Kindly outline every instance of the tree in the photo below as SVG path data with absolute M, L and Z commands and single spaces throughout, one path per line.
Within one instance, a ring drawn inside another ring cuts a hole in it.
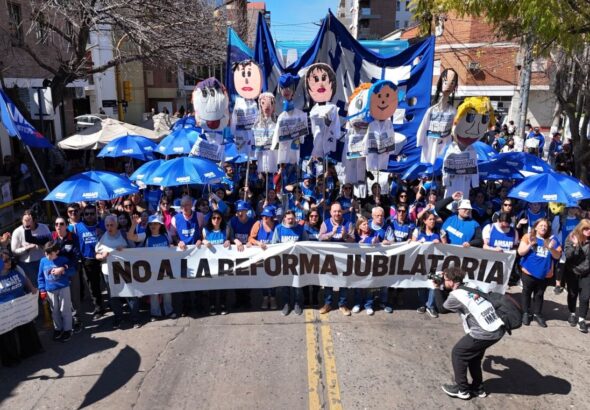
M 590 119 L 590 0 L 519 0 L 515 1 L 497 0 L 413 0 L 413 6 L 419 11 L 418 18 L 423 34 L 428 32 L 439 15 L 452 11 L 459 15 L 482 16 L 496 29 L 498 34 L 509 39 L 520 39 L 524 45 L 529 43 L 532 57 L 551 56 L 552 62 L 549 66 L 552 89 L 568 121 L 576 164 L 576 175 L 588 184 L 588 174 L 590 158 L 588 127 Z
M 41 67 L 51 74 L 51 86 L 54 104 L 59 104 L 69 83 L 129 62 L 143 61 L 159 66 L 175 66 L 198 62 L 217 63 L 225 59 L 225 20 L 222 10 L 216 10 L 211 0 L 112 0 L 108 1 L 86 0 L 30 0 L 31 11 L 25 36 L 11 46 L 21 48 Z M 111 35 L 114 51 L 113 59 L 97 66 L 91 60 L 91 48 L 99 46 L 91 43 L 92 33 L 99 33 Z M 56 54 L 49 56 L 41 52 L 39 45 L 53 48 Z

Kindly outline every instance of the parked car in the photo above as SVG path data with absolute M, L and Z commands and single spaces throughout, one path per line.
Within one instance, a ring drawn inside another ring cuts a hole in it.
M 109 117 L 104 114 L 86 114 L 75 117 L 76 125 L 76 130 L 79 131 L 92 126 L 96 124 Z

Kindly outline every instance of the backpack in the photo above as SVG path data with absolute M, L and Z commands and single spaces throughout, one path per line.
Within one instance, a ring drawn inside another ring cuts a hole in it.
M 487 293 L 480 290 L 461 285 L 459 288 L 478 295 L 487 300 L 492 304 L 498 316 L 504 323 L 504 328 L 508 334 L 512 334 L 512 330 L 519 329 L 522 325 L 522 320 L 523 312 L 519 303 L 509 294 L 503 294 L 492 292 Z

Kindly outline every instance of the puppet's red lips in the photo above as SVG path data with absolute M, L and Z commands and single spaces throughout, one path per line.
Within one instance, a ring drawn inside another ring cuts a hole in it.
M 321 87 L 317 89 L 317 92 L 319 93 L 323 93 L 327 90 L 325 88 Z
M 253 91 L 253 88 L 252 87 L 244 86 L 246 87 L 242 87 L 242 91 Z
M 213 121 L 207 121 L 206 123 L 208 128 L 213 129 L 217 129 L 220 125 L 220 120 L 217 120 Z
M 472 144 L 478 140 L 479 139 L 476 135 L 476 137 L 461 137 L 457 136 L 456 139 L 457 137 L 458 142 L 465 146 L 468 146 Z
M 385 106 L 378 106 L 379 109 L 383 111 L 387 109 L 388 108 L 390 107 L 387 105 Z

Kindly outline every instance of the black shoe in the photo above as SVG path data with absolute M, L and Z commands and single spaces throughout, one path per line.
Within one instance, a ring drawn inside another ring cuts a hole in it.
M 426 312 L 429 313 L 427 314 L 433 318 L 438 318 L 439 316 L 438 312 L 433 308 L 426 308 Z
M 84 327 L 81 322 L 77 321 L 75 321 L 73 325 L 73 332 L 76 334 L 80 333 L 84 328 Z
M 442 385 L 441 387 L 444 392 L 451 397 L 459 398 L 465 400 L 467 400 L 471 398 L 469 391 L 461 391 L 458 385 L 452 385 L 448 384 L 446 385 Z
M 575 327 L 576 326 L 578 321 L 575 313 L 570 313 L 569 317 L 568 318 L 568 322 L 571 327 Z
M 587 332 L 588 334 L 588 328 L 586 322 L 587 321 L 579 321 L 577 324 L 577 329 L 581 332 L 586 334 Z
M 475 397 L 483 398 L 487 397 L 488 393 L 484 390 L 483 385 L 481 385 L 477 387 L 472 387 L 471 392 L 471 394 Z
M 121 325 L 121 319 L 117 318 L 114 318 L 112 324 L 113 329 L 119 329 Z
M 564 288 L 560 286 L 555 286 L 553 291 L 555 295 L 560 295 L 564 290 Z
M 427 310 L 425 306 L 422 306 L 417 309 L 417 313 L 422 314 L 426 313 L 426 309 Z
M 534 317 L 535 320 L 541 327 L 546 328 L 547 326 L 545 319 L 540 315 L 535 314 Z
M 54 330 L 52 339 L 55 341 L 56 341 L 60 340 L 63 334 L 63 332 L 59 330 Z
M 217 314 L 217 311 L 215 305 L 211 305 L 209 309 L 209 315 L 211 315 L 212 316 Z
M 221 305 L 220 308 L 220 314 L 223 315 L 227 315 L 229 313 L 228 309 L 226 309 L 225 305 Z
M 64 331 L 62 335 L 60 340 L 63 342 L 67 342 L 71 339 L 72 335 L 72 331 Z
M 303 311 L 299 304 L 296 303 L 293 310 L 296 315 L 300 315 L 304 312 Z
M 530 325 L 531 316 L 527 313 L 523 313 L 522 322 L 523 325 L 528 326 Z
M 142 324 L 139 322 L 134 322 L 133 324 L 133 328 L 136 329 L 137 329 L 141 328 Z
M 285 304 L 282 309 L 282 314 L 283 316 L 287 316 L 288 315 L 290 311 L 290 307 L 289 304 Z

